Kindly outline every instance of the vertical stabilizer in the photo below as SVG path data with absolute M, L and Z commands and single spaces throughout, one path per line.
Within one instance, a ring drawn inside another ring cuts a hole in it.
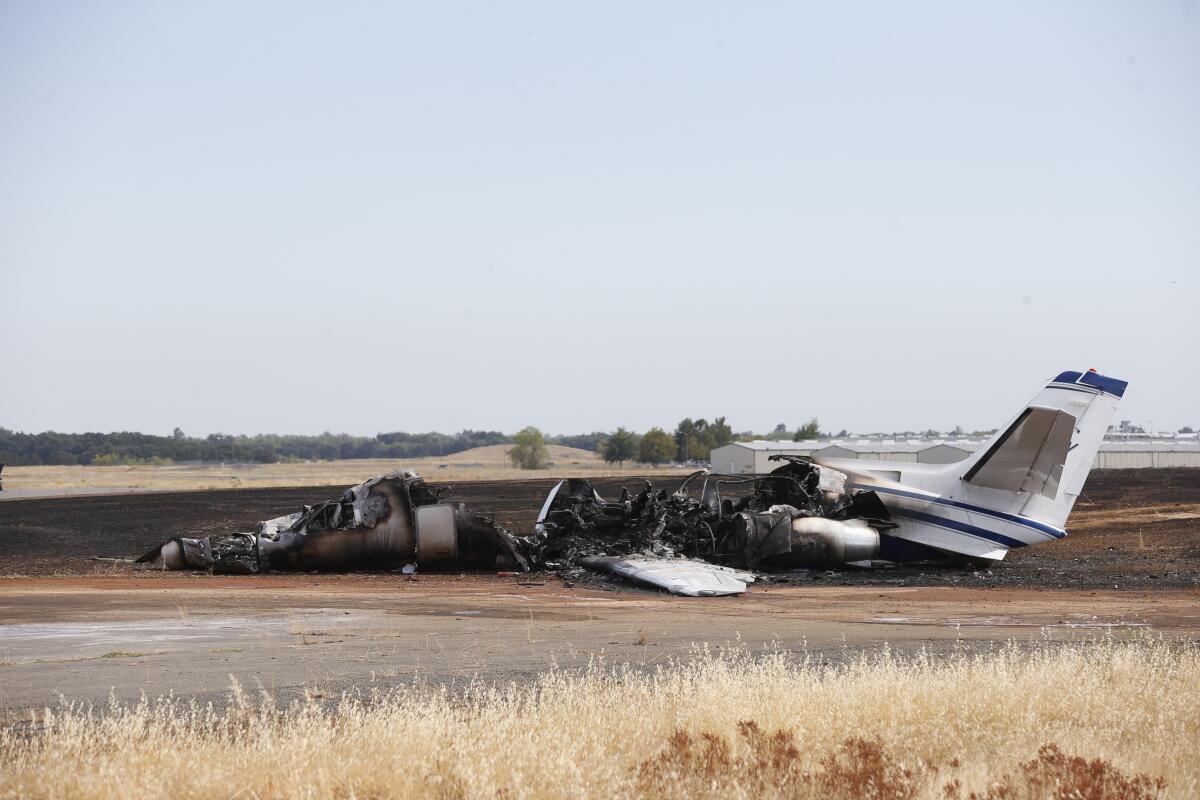
M 1011 493 L 1014 510 L 1024 516 L 1059 527 L 1063 526 L 1085 482 L 1105 433 L 1128 383 L 1090 371 L 1089 372 L 1063 372 L 1047 383 L 1026 407 L 981 450 L 961 464 L 963 481 L 977 489 Z

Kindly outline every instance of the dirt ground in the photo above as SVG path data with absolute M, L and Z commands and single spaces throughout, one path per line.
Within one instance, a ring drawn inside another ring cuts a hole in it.
M 445 456 L 414 459 L 345 459 L 266 464 L 228 463 L 90 466 L 6 466 L 3 475 L 5 491 L 0 493 L 0 501 L 20 497 L 49 497 L 85 494 L 124 494 L 149 491 L 183 491 L 307 486 L 312 487 L 358 483 L 368 477 L 397 469 L 408 469 L 440 482 L 511 480 L 529 479 L 530 472 L 513 467 L 507 454 L 512 445 L 497 445 L 475 448 Z M 561 477 L 628 476 L 651 470 L 660 475 L 687 473 L 690 468 L 665 464 L 652 469 L 643 464 L 606 464 L 595 452 L 553 444 L 547 446 L 551 466 L 540 474 Z
M 580 587 L 541 577 L 349 575 L 270 575 L 248 580 L 188 573 L 139 576 L 0 579 L 0 708 L 15 719 L 21 709 L 59 704 L 60 698 L 94 703 L 166 695 L 224 702 L 234 681 L 248 692 L 268 691 L 280 702 L 309 693 L 330 698 L 347 689 L 368 690 L 416 680 L 456 688 L 475 680 L 523 683 L 548 669 L 581 670 L 594 663 L 652 669 L 725 647 L 783 650 L 834 663 L 885 646 L 895 653 L 969 651 L 1086 637 L 1154 635 L 1194 638 L 1200 634 L 1200 594 L 1193 590 L 1087 591 L 890 587 L 758 587 L 743 597 L 701 599 Z
M 953 567 L 908 567 L 883 571 L 801 571 L 778 577 L 781 582 L 803 585 L 868 585 L 901 586 L 931 585 L 996 586 L 1096 589 L 1200 586 L 1200 470 L 1130 470 L 1094 471 L 1069 522 L 1067 539 L 1011 552 L 1003 562 L 988 570 Z M 251 529 L 258 522 L 340 494 L 344 486 L 269 488 L 19 500 L 0 503 L 0 575 L 137 575 L 130 565 L 92 559 L 137 557 L 172 535 L 203 535 Z M 496 513 L 499 521 L 519 533 L 531 530 L 538 509 L 555 480 L 554 479 L 454 483 L 443 497 Z M 602 493 L 616 497 L 622 485 L 638 487 L 641 478 L 600 478 L 595 483 Z M 649 476 L 656 485 L 673 487 L 679 477 Z
M 335 495 L 344 487 L 255 489 L 23 500 L 0 503 L 0 707 L 7 715 L 64 699 L 94 702 L 166 694 L 222 701 L 234 680 L 247 690 L 265 689 L 280 699 L 421 680 L 455 686 L 474 680 L 522 682 L 547 669 L 581 669 L 596 661 L 652 669 L 710 647 L 780 648 L 828 661 L 886 646 L 896 651 L 971 649 L 1099 635 L 1158 635 L 1193 638 L 1200 635 L 1200 470 L 1132 470 L 1093 473 L 1064 540 L 1015 552 L 993 569 L 940 568 L 794 573 L 754 585 L 744 597 L 680 598 L 607 584 L 580 585 L 553 575 L 401 575 L 389 574 L 218 576 L 138 570 L 128 563 L 92 559 L 135 557 L 171 535 L 251 529 L 256 522 Z M 553 480 L 458 483 L 445 497 L 495 512 L 513 530 L 528 530 Z M 616 496 L 623 479 L 597 481 L 601 492 Z

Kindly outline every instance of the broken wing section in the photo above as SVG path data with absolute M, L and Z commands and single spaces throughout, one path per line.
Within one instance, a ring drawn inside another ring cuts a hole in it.
M 672 558 L 668 559 L 601 557 L 589 557 L 578 560 L 586 568 L 621 576 L 633 582 L 653 588 L 661 589 L 677 595 L 700 597 L 740 594 L 745 592 L 749 583 L 755 581 L 755 576 L 751 573 L 692 559 Z
M 977 486 L 1013 492 L 1036 493 L 1053 500 L 1057 495 L 1077 418 L 1060 409 L 1032 406 L 1027 408 L 1000 438 L 963 476 L 963 480 Z

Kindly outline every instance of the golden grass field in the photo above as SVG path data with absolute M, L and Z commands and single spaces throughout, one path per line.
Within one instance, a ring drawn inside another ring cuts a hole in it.
M 376 475 L 396 469 L 414 470 L 428 479 L 440 482 L 448 481 L 642 475 L 652 472 L 680 474 L 691 470 L 626 463 L 623 468 L 607 464 L 593 452 L 559 445 L 548 445 L 552 466 L 545 470 L 522 470 L 512 466 L 506 454 L 511 445 L 495 445 L 470 450 L 443 457 L 406 460 L 369 459 L 270 464 L 163 465 L 129 466 L 26 466 L 6 467 L 3 474 L 5 489 L 17 491 L 42 490 L 72 492 L 121 489 L 141 490 L 190 490 L 342 484 L 353 485 Z
M 1192 798 L 1200 795 L 1200 646 L 1146 637 L 1136 640 L 1044 645 L 1025 652 L 1010 644 L 985 654 L 897 659 L 884 650 L 840 666 L 778 654 L 712 654 L 650 673 L 593 668 L 584 674 L 550 673 L 531 686 L 473 687 L 460 694 L 419 687 L 335 700 L 317 697 L 281 710 L 269 699 L 235 690 L 227 708 L 146 700 L 133 707 L 67 708 L 42 712 L 27 726 L 0 729 L 0 797 L 336 797 L 340 798 L 765 797 L 910 799 L 915 798 Z

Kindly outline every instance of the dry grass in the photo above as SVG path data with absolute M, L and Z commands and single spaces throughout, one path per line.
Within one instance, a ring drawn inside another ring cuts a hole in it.
M 281 464 L 232 464 L 116 466 L 42 466 L 6 467 L 3 475 L 6 492 L 86 492 L 90 490 L 186 490 L 323 485 L 351 485 L 394 469 L 412 469 L 435 483 L 467 480 L 536 479 L 640 475 L 649 473 L 681 474 L 691 470 L 662 467 L 656 469 L 628 462 L 623 469 L 606 464 L 593 452 L 556 445 L 548 446 L 553 467 L 546 470 L 521 470 L 513 467 L 506 456 L 509 444 L 472 449 L 445 457 L 403 460 L 371 459 L 322 461 Z
M 280 710 L 267 698 L 250 698 L 235 690 L 228 709 L 160 701 L 98 710 L 64 708 L 39 714 L 33 724 L 0 731 L 0 796 L 177 797 L 625 797 L 986 798 L 1194 798 L 1200 791 L 1200 647 L 1147 638 L 1045 647 L 1026 654 L 1011 646 L 987 655 L 897 659 L 885 653 L 837 667 L 778 654 L 706 656 L 650 674 L 595 668 L 583 675 L 549 674 L 530 687 L 474 687 L 458 695 L 428 688 L 399 689 L 325 704 L 314 698 Z

